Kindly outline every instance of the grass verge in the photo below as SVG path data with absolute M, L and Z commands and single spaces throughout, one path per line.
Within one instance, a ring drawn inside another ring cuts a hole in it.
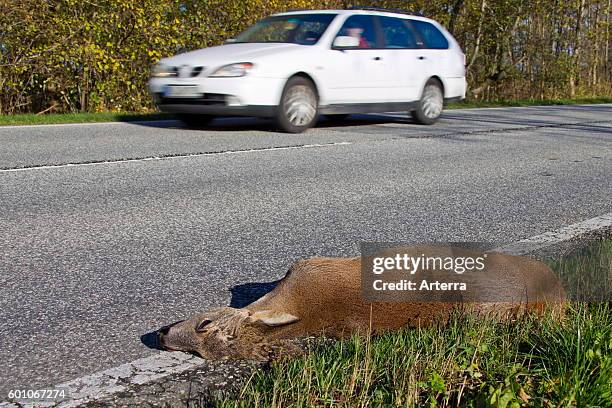
M 101 113 L 77 113 L 55 114 L 41 114 L 43 115 L 32 114 L 0 115 L 0 126 L 19 125 L 32 125 L 55 124 L 109 122 L 122 122 L 145 121 L 169 119 L 173 119 L 173 115 L 156 112 L 148 113 L 127 112 L 121 113 L 103 112 Z M 446 108 L 451 109 L 479 108 L 496 107 L 514 107 L 543 105 L 541 106 L 559 105 L 612 103 L 612 98 L 608 97 L 602 97 L 600 98 L 570 99 L 544 100 L 495 101 L 480 102 L 474 101 L 467 101 L 451 104 Z
M 55 114 L 41 114 L 43 115 L 31 114 L 0 115 L 0 126 L 21 125 L 35 125 L 58 124 L 83 123 L 114 122 L 124 122 L 147 121 L 173 119 L 172 115 L 157 112 L 149 113 L 134 113 L 126 112 L 122 113 L 104 112 L 99 113 L 77 113 Z
M 530 406 L 543 407 L 612 407 L 612 320 L 609 302 L 596 303 L 572 303 L 564 319 L 526 317 L 510 323 L 470 316 L 455 316 L 448 326 L 396 332 L 370 338 L 354 338 L 316 349 L 303 357 L 273 363 L 268 370 L 256 372 L 238 395 L 202 401 L 194 406 L 240 407 L 340 407 L 449 406 L 514 408 Z M 567 274 L 576 268 L 595 268 L 610 274 L 612 239 L 594 244 L 574 258 L 551 263 L 558 273 Z
M 595 97 L 593 98 L 565 99 L 548 99 L 544 100 L 536 99 L 517 100 L 481 101 L 471 101 L 469 100 L 450 104 L 446 107 L 449 109 L 484 108 L 499 107 L 515 107 L 538 106 L 570 105 L 583 104 L 597 104 L 612 103 L 612 97 Z

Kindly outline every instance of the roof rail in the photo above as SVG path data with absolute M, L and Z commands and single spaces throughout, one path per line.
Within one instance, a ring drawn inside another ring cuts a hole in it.
M 375 11 L 392 13 L 401 14 L 405 14 L 419 16 L 423 16 L 423 14 L 419 12 L 411 12 L 406 10 L 394 8 L 387 8 L 371 6 L 352 6 L 347 8 L 347 10 L 354 10 Z

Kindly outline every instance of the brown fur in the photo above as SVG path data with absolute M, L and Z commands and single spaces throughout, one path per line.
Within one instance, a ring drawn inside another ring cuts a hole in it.
M 528 312 L 543 313 L 551 303 L 558 313 L 565 298 L 565 292 L 552 272 L 545 264 L 531 259 L 500 254 L 488 254 L 488 281 L 520 301 L 507 302 L 456 303 L 439 301 L 391 302 L 368 302 L 361 295 L 361 258 L 313 258 L 296 262 L 276 288 L 258 300 L 241 309 L 227 307 L 212 310 L 170 327 L 160 335 L 161 344 L 168 349 L 195 352 L 206 358 L 243 358 L 264 360 L 284 349 L 294 349 L 288 340 L 308 335 L 324 335 L 335 338 L 345 338 L 354 333 L 376 333 L 408 327 L 426 326 L 447 319 L 453 310 L 460 308 L 483 314 L 495 314 L 505 318 Z M 430 247 L 402 248 L 402 253 L 417 254 L 432 252 Z M 457 250 L 453 254 L 474 255 L 471 251 Z

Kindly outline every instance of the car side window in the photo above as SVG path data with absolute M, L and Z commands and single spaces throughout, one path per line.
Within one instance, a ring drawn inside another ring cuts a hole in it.
M 347 19 L 338 33 L 337 36 L 349 36 L 357 38 L 359 41 L 359 48 L 376 48 L 376 30 L 374 20 L 372 16 L 364 15 L 354 15 Z
M 385 48 L 406 49 L 412 49 L 417 48 L 417 42 L 413 32 L 407 25 L 403 19 L 381 16 L 380 19 L 381 27 L 383 32 L 383 36 L 385 44 Z
M 335 16 L 336 15 L 317 15 L 309 16 L 307 15 L 302 18 L 302 22 L 295 31 L 293 41 L 295 43 L 305 45 L 311 45 L 316 44 L 327 28 Z
M 411 20 L 412 25 L 418 32 L 424 42 L 425 47 L 431 49 L 449 49 L 449 42 L 441 31 L 432 24 L 428 22 L 419 20 Z

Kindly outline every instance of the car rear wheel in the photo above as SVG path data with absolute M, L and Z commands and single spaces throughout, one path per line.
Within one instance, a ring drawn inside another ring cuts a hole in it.
M 277 110 L 277 115 L 276 119 L 278 127 L 283 131 L 290 133 L 299 133 L 303 132 L 314 125 L 317 119 L 318 101 L 316 90 L 312 82 L 306 78 L 300 77 L 293 77 L 287 83 L 283 91 L 280 103 Z
M 427 125 L 433 124 L 438 120 L 442 113 L 444 105 L 444 96 L 441 83 L 435 79 L 430 79 L 425 85 L 421 99 L 418 103 L 417 108 L 411 112 L 412 117 L 417 123 Z
M 210 115 L 194 114 L 176 114 L 177 118 L 187 127 L 196 129 L 201 128 L 209 124 L 215 117 Z

